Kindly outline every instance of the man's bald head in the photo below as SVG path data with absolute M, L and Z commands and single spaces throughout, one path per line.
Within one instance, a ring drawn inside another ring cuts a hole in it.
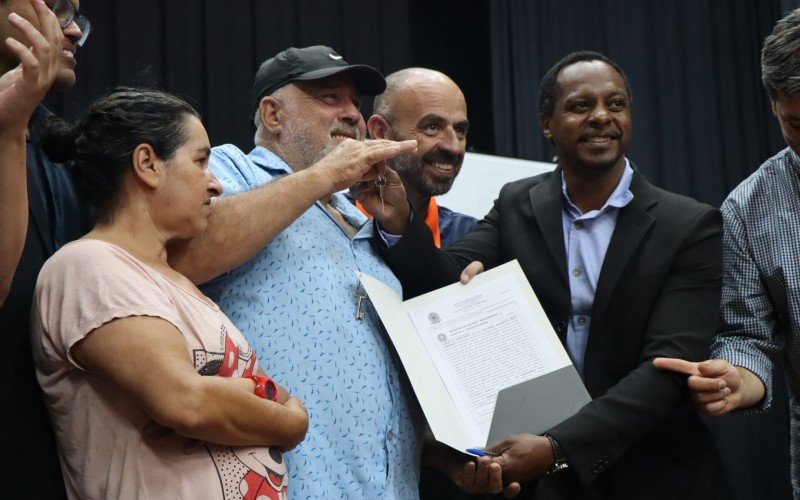
M 455 92 L 464 100 L 463 94 L 457 84 L 445 74 L 435 70 L 417 67 L 400 69 L 386 77 L 386 88 L 383 93 L 375 97 L 374 106 L 374 113 L 391 120 L 397 97 L 407 92 L 413 92 L 418 85 L 432 85 L 450 89 Z
M 460 168 L 464 158 L 468 125 L 466 101 L 463 94 L 456 83 L 446 75 L 438 71 L 424 68 L 407 68 L 386 76 L 387 87 L 383 94 L 375 98 L 374 113 L 369 121 L 368 128 L 373 138 L 384 138 L 396 140 L 416 139 L 418 143 L 417 152 L 412 156 L 401 156 L 389 161 L 389 165 L 400 174 L 413 205 L 415 198 L 422 204 L 431 196 L 443 194 L 449 190 Z

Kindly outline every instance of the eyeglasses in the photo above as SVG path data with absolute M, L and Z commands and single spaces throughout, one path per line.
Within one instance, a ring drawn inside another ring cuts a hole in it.
M 77 46 L 82 47 L 88 37 L 91 30 L 91 23 L 87 18 L 79 13 L 72 0 L 56 0 L 51 8 L 58 20 L 62 29 L 66 28 L 74 21 L 82 33 L 81 38 L 76 43 Z

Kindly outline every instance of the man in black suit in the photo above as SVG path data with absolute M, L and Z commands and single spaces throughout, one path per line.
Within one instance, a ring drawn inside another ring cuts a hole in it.
M 489 214 L 471 233 L 442 253 L 433 247 L 429 230 L 410 210 L 393 174 L 387 171 L 389 186 L 384 188 L 386 210 L 378 217 L 383 233 L 378 245 L 402 283 L 407 298 L 457 280 L 467 281 L 476 273 L 514 259 L 519 262 L 594 401 L 541 436 L 513 435 L 488 449 L 497 453 L 508 495 L 518 493 L 520 483 L 528 483 L 535 498 L 600 498 L 631 499 L 718 498 L 728 489 L 708 431 L 687 401 L 683 377 L 656 370 L 648 360 L 666 355 L 698 360 L 706 357 L 717 324 L 721 278 L 721 222 L 719 210 L 652 186 L 624 156 L 631 138 L 630 89 L 626 76 L 615 63 L 599 53 L 579 52 L 565 57 L 546 73 L 539 88 L 542 132 L 558 150 L 558 167 L 553 172 L 505 185 Z M 362 184 L 354 193 L 369 210 L 381 202 L 374 188 Z

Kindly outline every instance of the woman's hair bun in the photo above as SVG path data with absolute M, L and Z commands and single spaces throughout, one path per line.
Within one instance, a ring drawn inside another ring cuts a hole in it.
M 80 134 L 79 125 L 72 124 L 55 115 L 49 115 L 42 120 L 32 131 L 33 140 L 45 153 L 51 161 L 59 163 L 67 163 L 78 158 L 77 142 Z

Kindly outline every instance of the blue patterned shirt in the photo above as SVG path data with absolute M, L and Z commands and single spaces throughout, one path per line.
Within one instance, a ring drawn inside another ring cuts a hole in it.
M 306 438 L 296 449 L 286 454 L 293 497 L 305 499 L 374 499 L 383 498 L 416 499 L 424 427 L 419 407 L 400 363 L 374 309 L 364 301 L 365 318 L 356 320 L 357 269 L 381 280 L 401 295 L 400 283 L 369 245 L 374 226 L 342 194 L 334 194 L 330 202 L 358 231 L 353 239 L 347 235 L 318 201 L 247 263 L 202 287 L 205 293 L 219 304 L 257 352 L 262 369 L 304 402 L 309 411 L 310 425 Z M 209 164 L 228 194 L 250 190 L 292 172 L 288 165 L 268 150 L 257 146 L 248 156 L 233 145 L 214 147 Z
M 769 409 L 772 397 L 772 377 L 774 364 L 783 365 L 790 386 L 791 447 L 792 465 L 791 476 L 795 499 L 800 499 L 800 259 L 800 158 L 791 149 L 787 148 L 768 160 L 754 173 L 733 190 L 721 207 L 724 227 L 723 240 L 723 263 L 724 267 L 720 327 L 712 349 L 712 358 L 721 358 L 751 371 L 765 383 L 766 393 L 761 403 L 748 411 L 761 411 Z

